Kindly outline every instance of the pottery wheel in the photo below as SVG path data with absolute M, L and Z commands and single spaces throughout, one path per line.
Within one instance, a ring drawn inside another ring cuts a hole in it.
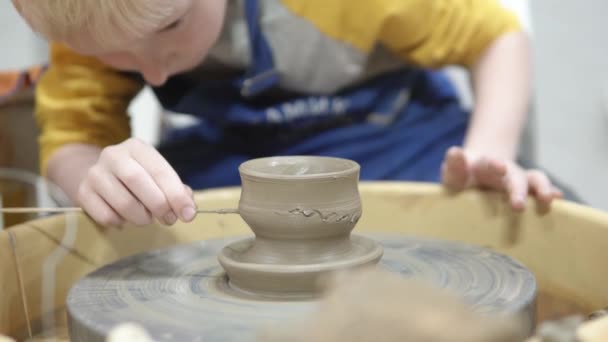
M 224 246 L 238 240 L 230 238 L 209 240 L 136 255 L 103 267 L 83 278 L 70 291 L 67 302 L 70 336 L 72 341 L 103 341 L 110 330 L 119 323 L 130 322 L 141 324 L 156 341 L 252 341 L 261 327 L 308 314 L 316 308 L 316 301 L 266 299 L 246 294 L 230 287 L 217 257 Z M 532 273 L 510 257 L 483 248 L 452 242 L 412 238 L 401 235 L 366 235 L 381 244 L 385 250 L 380 265 L 404 276 L 422 278 L 460 294 L 480 312 L 497 312 L 522 314 L 533 320 L 534 305 L 536 294 L 536 282 Z

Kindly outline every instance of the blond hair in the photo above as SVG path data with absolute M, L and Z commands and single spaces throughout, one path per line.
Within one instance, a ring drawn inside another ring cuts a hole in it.
M 158 28 L 175 9 L 172 1 L 164 0 L 12 0 L 17 9 L 35 31 L 52 41 L 67 41 L 84 32 L 89 39 L 104 47 L 111 47 L 124 41 L 127 37 L 131 39 L 138 38 L 153 30 Z

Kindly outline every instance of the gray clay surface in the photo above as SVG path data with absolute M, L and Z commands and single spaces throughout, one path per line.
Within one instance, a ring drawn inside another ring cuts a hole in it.
M 136 255 L 101 268 L 78 282 L 70 291 L 67 302 L 71 341 L 103 341 L 106 334 L 118 323 L 133 322 L 143 325 L 156 341 L 254 341 L 259 328 L 267 324 L 275 324 L 307 314 L 316 308 L 316 301 L 266 299 L 232 290 L 227 284 L 224 271 L 217 261 L 217 256 L 224 246 L 242 238 L 209 240 Z M 365 235 L 375 240 L 385 249 L 379 265 L 404 276 L 426 279 L 440 287 L 453 290 L 481 312 L 501 312 L 531 315 L 536 294 L 536 282 L 532 273 L 511 258 L 482 248 L 457 243 L 413 238 L 403 235 Z

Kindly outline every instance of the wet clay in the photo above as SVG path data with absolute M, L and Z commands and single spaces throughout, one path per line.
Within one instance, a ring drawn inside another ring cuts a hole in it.
M 76 283 L 69 293 L 67 303 L 70 337 L 72 341 L 103 341 L 112 328 L 121 323 L 130 322 L 142 325 L 155 341 L 253 341 L 262 329 L 309 317 L 319 310 L 320 301 L 316 299 L 283 299 L 239 291 L 228 283 L 226 274 L 215 258 L 226 244 L 238 243 L 242 238 L 207 240 L 136 255 L 103 267 Z M 470 304 L 476 313 L 514 313 L 533 326 L 534 304 L 536 296 L 536 283 L 533 274 L 510 257 L 483 248 L 447 241 L 419 239 L 399 234 L 376 234 L 364 236 L 380 244 L 385 250 L 378 266 L 405 278 L 423 280 L 449 291 Z M 407 311 L 407 303 L 402 303 L 402 310 Z
M 391 342 L 414 341 L 455 342 L 523 342 L 528 332 L 525 326 L 520 324 L 516 318 L 508 315 L 485 315 L 472 311 L 460 298 L 420 280 L 408 279 L 379 268 L 371 268 L 331 275 L 328 280 L 324 296 L 318 310 L 302 320 L 269 326 L 261 335 L 260 342 L 308 342 L 376 341 Z
M 319 293 L 316 285 L 318 278 L 328 272 L 376 264 L 382 256 L 382 247 L 372 240 L 359 236 L 350 236 L 362 213 L 362 208 L 358 187 L 360 167 L 355 161 L 328 157 L 287 156 L 255 159 L 246 162 L 239 166 L 242 188 L 238 212 L 254 233 L 255 238 L 235 242 L 227 246 L 219 255 L 219 261 L 227 273 L 231 286 L 246 292 L 279 297 L 309 297 Z

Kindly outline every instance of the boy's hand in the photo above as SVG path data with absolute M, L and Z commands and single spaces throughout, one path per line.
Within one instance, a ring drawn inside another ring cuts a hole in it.
M 452 147 L 447 152 L 442 167 L 442 183 L 448 188 L 454 190 L 462 190 L 466 188 L 475 186 L 497 190 L 504 191 L 508 194 L 511 205 L 515 210 L 524 210 L 527 196 L 529 192 L 533 193 L 543 205 L 548 206 L 553 199 L 562 197 L 562 192 L 551 184 L 550 180 L 543 172 L 536 170 L 525 170 L 515 163 L 507 160 L 501 160 L 476 154 L 458 147 Z
M 78 201 L 85 211 L 97 222 L 104 225 L 120 225 L 125 221 L 138 225 L 150 224 L 153 217 L 167 225 L 172 225 L 179 219 L 186 222 L 190 221 L 195 217 L 196 209 L 191 190 L 181 182 L 179 176 L 155 148 L 137 139 L 129 139 L 123 143 L 105 148 L 101 153 L 95 165 L 90 168 L 86 176 L 80 184 L 78 191 Z

